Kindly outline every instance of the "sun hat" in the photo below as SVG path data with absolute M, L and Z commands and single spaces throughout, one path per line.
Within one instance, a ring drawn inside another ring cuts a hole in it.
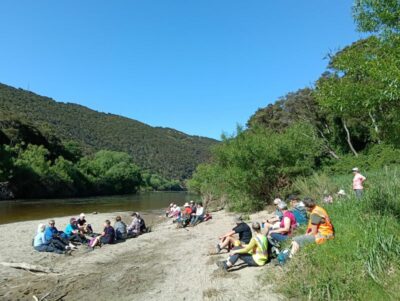
M 273 203 L 275 204 L 273 205 L 277 205 L 281 202 L 283 201 L 279 198 L 275 198 L 277 199 L 274 199 Z
M 278 208 L 282 210 L 287 209 L 287 204 L 285 202 L 281 201 L 277 206 L 278 206 Z
M 243 216 L 238 216 L 234 217 L 234 222 L 237 224 L 239 224 L 243 222 L 242 217 Z
M 358 167 L 354 167 L 352 170 L 352 172 L 359 172 L 359 168 Z
M 252 228 L 255 230 L 260 230 L 261 228 L 260 223 L 258 222 L 253 222 L 252 224 Z
M 85 218 L 85 214 L 83 213 L 81 213 L 80 216 L 80 218 Z
M 190 206 L 188 202 L 187 201 L 184 205 L 184 207 L 189 207 Z

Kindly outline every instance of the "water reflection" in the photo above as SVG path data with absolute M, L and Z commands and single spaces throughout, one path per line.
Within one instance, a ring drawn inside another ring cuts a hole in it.
M 4 201 L 0 202 L 0 224 L 21 221 L 72 215 L 77 215 L 81 212 L 90 213 L 95 211 L 101 213 L 120 211 L 128 211 L 151 212 L 161 214 L 163 209 L 169 205 L 169 203 L 174 202 L 181 204 L 192 199 L 197 199 L 198 197 L 185 192 L 148 192 L 134 195 L 103 197 L 68 199 L 30 200 Z

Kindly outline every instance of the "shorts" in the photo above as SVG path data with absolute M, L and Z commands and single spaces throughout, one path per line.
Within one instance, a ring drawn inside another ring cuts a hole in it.
M 302 236 L 297 236 L 293 238 L 293 242 L 294 241 L 301 247 L 305 246 L 306 245 L 311 244 L 316 242 L 315 236 L 311 235 L 300 235 Z

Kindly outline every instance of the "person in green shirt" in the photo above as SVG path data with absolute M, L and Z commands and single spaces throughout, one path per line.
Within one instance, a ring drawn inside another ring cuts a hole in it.
M 252 238 L 249 244 L 244 247 L 237 247 L 232 250 L 229 258 L 227 261 L 223 261 L 217 262 L 218 266 L 227 271 L 240 259 L 245 262 L 249 266 L 261 266 L 265 265 L 268 259 L 268 254 L 267 250 L 268 248 L 268 244 L 266 236 L 261 233 L 261 225 L 257 222 L 252 223 L 252 228 L 255 234 Z

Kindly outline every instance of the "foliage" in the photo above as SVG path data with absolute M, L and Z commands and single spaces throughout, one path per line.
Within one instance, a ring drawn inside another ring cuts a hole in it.
M 102 150 L 122 151 L 132 156 L 133 162 L 142 169 L 169 179 L 183 180 L 190 177 L 198 164 L 207 161 L 210 155 L 209 147 L 218 142 L 214 140 L 195 136 L 190 136 L 175 130 L 167 128 L 152 127 L 134 120 L 110 114 L 100 113 L 78 105 L 67 103 L 60 103 L 48 98 L 40 96 L 30 92 L 0 84 L 0 121 L 9 116 L 25 125 L 29 124 L 46 136 L 57 137 L 60 143 L 51 145 L 65 146 L 61 149 L 69 151 L 69 155 L 63 155 L 67 160 L 76 161 L 78 154 L 73 152 L 77 149 L 71 144 L 71 140 L 79 144 L 86 155 Z M 30 143 L 42 145 L 49 149 L 50 145 L 46 145 L 37 141 Z M 22 138 L 16 137 L 16 142 L 27 141 L 26 137 Z M 11 132 L 16 127 L 9 127 Z
M 9 182 L 11 190 L 16 197 L 23 198 L 54 197 L 69 197 L 95 195 L 134 193 L 140 189 L 147 190 L 181 190 L 179 181 L 169 181 L 160 176 L 148 173 L 144 173 L 150 182 L 142 181 L 142 171 L 134 164 L 131 156 L 123 152 L 105 151 L 100 151 L 92 155 L 84 156 L 80 145 L 72 141 L 62 143 L 56 136 L 45 134 L 33 126 L 25 124 L 20 121 L 9 118 L 0 122 L 2 129 L 0 133 L 7 137 L 8 144 L 0 144 L 0 181 Z
M 215 162 L 211 165 L 203 165 L 199 167 L 193 178 L 189 183 L 190 188 L 199 192 L 208 192 L 220 197 L 226 195 L 229 208 L 236 211 L 250 211 L 262 208 L 267 199 L 271 197 L 276 190 L 287 185 L 289 181 L 297 176 L 310 174 L 317 163 L 316 158 L 321 155 L 321 144 L 311 126 L 300 123 L 293 125 L 280 133 L 259 127 L 246 131 L 238 130 L 237 137 L 225 138 L 222 144 L 214 148 L 214 158 Z
M 398 199 L 400 184 L 400 178 L 397 170 L 382 170 L 369 174 L 368 181 L 370 185 L 364 198 L 360 201 L 355 200 L 353 196 L 326 207 L 335 226 L 336 238 L 323 245 L 312 245 L 303 249 L 288 264 L 280 290 L 289 297 L 297 299 L 328 300 L 398 300 L 400 296 L 400 226 L 399 222 L 400 206 Z M 318 188 L 315 181 L 312 177 L 308 183 L 308 189 L 301 191 L 303 195 L 310 193 L 317 194 Z M 329 179 L 331 183 L 335 183 L 339 186 L 343 186 L 346 179 L 341 176 Z M 346 180 L 350 182 L 352 176 L 348 175 Z
M 365 32 L 384 33 L 399 33 L 400 29 L 400 2 L 397 0 L 356 0 L 353 9 L 354 17 L 357 23 L 359 31 Z

